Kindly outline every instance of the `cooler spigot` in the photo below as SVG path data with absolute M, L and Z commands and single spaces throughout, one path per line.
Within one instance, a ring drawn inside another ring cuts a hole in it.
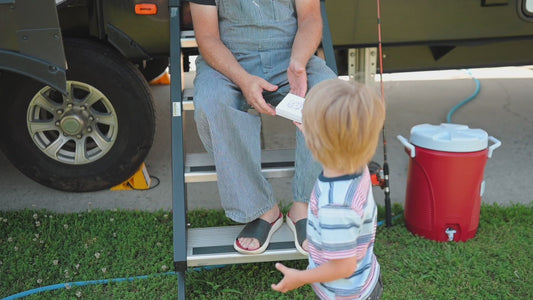
M 445 232 L 448 236 L 448 241 L 452 241 L 454 240 L 454 236 L 457 231 L 455 229 L 451 228 L 447 228 L 445 231 Z

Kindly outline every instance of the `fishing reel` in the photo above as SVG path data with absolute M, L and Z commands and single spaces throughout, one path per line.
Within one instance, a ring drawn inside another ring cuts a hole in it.
M 382 189 L 384 189 L 386 184 L 385 178 L 384 171 L 380 164 L 374 161 L 371 161 L 368 165 L 372 183 L 373 186 L 377 186 L 381 188 Z

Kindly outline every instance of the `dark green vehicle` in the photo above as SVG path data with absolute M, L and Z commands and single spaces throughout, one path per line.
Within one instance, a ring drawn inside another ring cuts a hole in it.
M 155 130 L 155 119 L 151 92 L 147 82 L 163 72 L 169 64 L 169 1 L 107 0 L 0 0 L 0 138 L 0 146 L 9 160 L 26 175 L 45 186 L 66 191 L 81 192 L 105 189 L 123 182 L 137 171 L 151 147 Z M 381 0 L 381 15 L 384 72 L 533 64 L 533 0 Z M 338 70 L 341 75 L 367 71 L 362 67 L 365 62 L 376 58 L 375 52 L 363 51 L 377 47 L 377 3 L 369 0 L 330 0 L 325 2 Z M 191 30 L 186 1 L 183 5 L 182 29 Z M 195 51 L 189 49 L 183 54 L 194 55 Z M 372 58 L 363 54 L 373 53 Z

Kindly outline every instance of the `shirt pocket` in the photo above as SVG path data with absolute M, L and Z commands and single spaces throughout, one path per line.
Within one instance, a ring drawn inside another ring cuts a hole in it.
M 273 7 L 274 15 L 274 19 L 277 21 L 283 21 L 288 19 L 293 18 L 296 16 L 295 5 L 294 0 L 271 0 Z

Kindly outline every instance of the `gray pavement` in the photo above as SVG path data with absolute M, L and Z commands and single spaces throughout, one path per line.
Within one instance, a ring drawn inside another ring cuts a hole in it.
M 533 67 L 506 67 L 508 68 L 473 69 L 471 74 L 480 80 L 481 88 L 479 95 L 455 113 L 451 122 L 482 129 L 502 142 L 502 146 L 495 150 L 493 157 L 488 161 L 485 171 L 486 188 L 482 199 L 483 203 L 498 203 L 504 205 L 515 203 L 533 203 L 533 182 L 529 172 L 533 171 L 533 96 L 531 87 L 533 83 Z M 150 190 L 138 191 L 103 191 L 87 193 L 69 193 L 53 190 L 35 183 L 23 175 L 0 153 L 0 210 L 45 209 L 57 212 L 71 212 L 98 209 L 171 210 L 170 133 L 169 86 L 153 86 L 157 119 L 157 126 L 154 145 L 146 160 L 148 172 L 159 179 L 159 185 Z M 414 125 L 428 123 L 437 125 L 446 121 L 446 115 L 452 107 L 472 94 L 475 86 L 474 80 L 463 70 L 398 74 L 386 74 L 384 78 L 386 99 L 388 112 L 386 124 L 388 159 L 391 172 L 391 199 L 393 203 L 404 203 L 407 169 L 409 158 L 396 138 L 399 134 L 409 139 L 410 130 Z M 294 127 L 290 122 L 278 117 L 264 117 L 264 148 L 291 148 L 294 144 Z M 216 182 L 187 184 L 188 209 L 207 208 L 220 208 Z M 186 152 L 202 152 L 203 148 L 196 134 L 191 112 L 185 112 Z M 285 204 L 291 197 L 291 179 L 271 179 L 277 198 Z M 377 204 L 383 205 L 384 196 L 381 189 L 373 188 Z M 381 143 L 374 160 L 383 163 Z

